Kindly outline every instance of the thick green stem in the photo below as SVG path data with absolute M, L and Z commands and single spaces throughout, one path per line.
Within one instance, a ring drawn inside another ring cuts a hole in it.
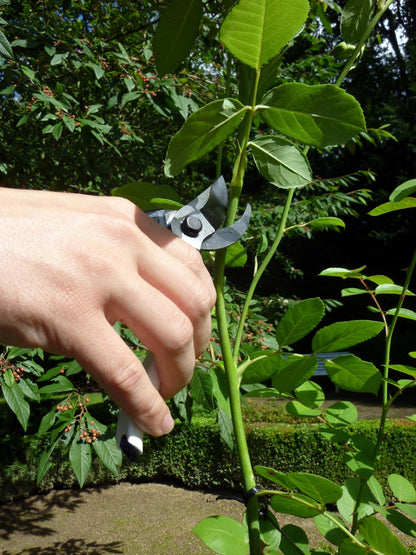
M 225 371 L 227 376 L 230 406 L 237 451 L 243 480 L 245 493 L 249 492 L 256 484 L 247 444 L 240 402 L 240 386 L 236 367 L 233 360 L 232 351 L 229 334 L 224 296 L 224 284 L 225 250 L 217 253 L 215 264 L 214 279 L 217 295 L 216 311 L 219 336 Z M 251 496 L 247 504 L 247 520 L 249 529 L 250 551 L 252 555 L 260 553 L 260 535 L 258 515 L 259 507 L 256 496 Z

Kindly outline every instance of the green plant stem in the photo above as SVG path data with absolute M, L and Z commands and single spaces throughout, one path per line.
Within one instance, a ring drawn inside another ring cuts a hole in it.
M 377 439 L 372 456 L 372 460 L 374 465 L 378 456 L 383 439 L 387 416 L 393 399 L 388 400 L 388 383 L 390 359 L 391 347 L 393 335 L 410 281 L 416 266 L 416 249 L 413 254 L 412 259 L 406 274 L 406 278 L 403 287 L 402 293 L 400 297 L 391 323 L 387 330 L 386 337 L 383 375 L 384 379 L 382 387 L 382 411 L 377 435 Z M 355 533 L 358 527 L 358 509 L 362 496 L 366 482 L 364 479 L 360 479 L 360 485 L 353 514 L 352 533 Z
M 245 493 L 247 493 L 256 486 L 255 478 L 251 463 L 245 432 L 240 400 L 240 386 L 236 366 L 233 359 L 233 354 L 229 334 L 224 294 L 225 276 L 224 278 L 226 249 L 216 252 L 214 268 L 214 282 L 217 294 L 216 311 L 219 337 L 225 372 L 227 377 L 231 415 L 238 456 L 242 475 Z M 228 226 L 233 224 L 237 213 L 247 161 L 247 149 L 250 133 L 255 112 L 255 101 L 257 93 L 260 72 L 257 70 L 253 93 L 252 107 L 246 114 L 238 132 L 237 155 L 234 165 L 231 183 L 229 203 L 225 225 Z M 261 552 L 259 517 L 259 506 L 256 496 L 251 496 L 247 502 L 247 517 L 250 547 L 250 554 L 255 555 Z
M 252 280 L 247 293 L 237 331 L 235 341 L 233 352 L 234 360 L 234 364 L 237 361 L 243 333 L 244 325 L 248 312 L 250 304 L 259 281 L 267 268 L 268 265 L 274 256 L 279 245 L 283 237 L 288 216 L 295 189 L 290 189 L 287 195 L 282 217 L 274 240 L 267 254 L 258 268 Z
M 229 335 L 224 295 L 224 289 L 225 249 L 217 254 L 215 262 L 214 279 L 217 295 L 216 311 L 219 336 L 225 371 L 227 376 L 230 406 L 237 451 L 242 475 L 245 493 L 249 492 L 256 485 L 254 473 L 252 467 L 245 433 L 240 400 L 239 381 L 236 367 L 234 363 Z M 256 496 L 251 496 L 247 503 L 247 516 L 250 544 L 250 554 L 260 553 L 260 532 L 258 515 L 259 507 Z

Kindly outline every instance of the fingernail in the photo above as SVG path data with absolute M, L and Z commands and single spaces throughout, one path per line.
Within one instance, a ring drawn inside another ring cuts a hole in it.
M 162 423 L 161 430 L 162 430 L 162 434 L 167 434 L 170 432 L 171 432 L 174 427 L 174 421 L 170 413 L 168 413 Z

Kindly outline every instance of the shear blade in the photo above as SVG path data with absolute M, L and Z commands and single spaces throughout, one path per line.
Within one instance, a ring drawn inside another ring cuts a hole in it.
M 248 204 L 243 215 L 239 220 L 229 227 L 217 229 L 214 233 L 205 239 L 202 243 L 201 250 L 218 250 L 230 246 L 238 241 L 244 234 L 248 227 L 251 214 L 251 206 Z

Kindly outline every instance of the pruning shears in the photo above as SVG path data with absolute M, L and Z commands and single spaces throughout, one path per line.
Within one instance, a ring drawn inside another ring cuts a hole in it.
M 226 217 L 228 202 L 228 195 L 224 179 L 222 176 L 190 202 L 177 210 L 158 210 L 147 212 L 147 215 L 168 229 L 198 250 L 212 251 L 225 248 L 237 242 L 245 232 L 249 224 L 251 213 L 251 206 L 247 206 L 241 218 L 229 227 L 221 227 Z M 134 426 L 122 410 L 120 411 L 117 426 L 116 436 L 118 445 L 125 455 L 133 461 L 137 459 L 138 455 L 143 453 L 143 431 Z M 158 373 L 153 356 L 150 352 L 142 362 L 154 387 L 158 389 L 159 385 Z

